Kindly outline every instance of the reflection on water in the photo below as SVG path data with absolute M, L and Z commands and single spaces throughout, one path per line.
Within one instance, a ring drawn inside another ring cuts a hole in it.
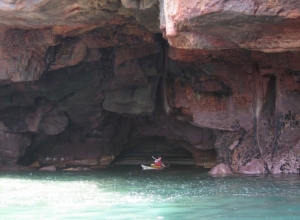
M 91 172 L 30 172 L 0 173 L 0 219 L 168 219 L 172 220 L 181 219 L 282 219 L 300 219 L 300 175 L 234 175 L 214 177 L 207 174 L 207 170 L 203 170 L 192 167 L 172 167 L 167 170 L 159 171 L 153 170 L 143 171 L 137 166 L 126 166 Z

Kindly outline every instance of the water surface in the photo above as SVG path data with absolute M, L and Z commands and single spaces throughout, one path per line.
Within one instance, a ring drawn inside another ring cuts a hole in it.
M 238 219 L 300 219 L 300 175 L 241 175 L 211 176 L 204 170 L 192 166 L 174 167 L 161 171 L 151 170 L 144 171 L 138 166 L 126 166 L 124 167 L 114 167 L 103 170 L 90 172 L 18 172 L 0 172 L 0 219 L 112 219 L 165 219 L 170 220 L 197 219 L 223 219 L 227 220 Z

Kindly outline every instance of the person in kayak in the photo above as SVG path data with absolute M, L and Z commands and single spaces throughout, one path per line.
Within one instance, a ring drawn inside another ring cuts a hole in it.
M 156 166 L 162 167 L 163 166 L 164 167 L 162 160 L 161 156 L 160 158 L 159 156 L 158 158 L 154 160 L 155 167 Z

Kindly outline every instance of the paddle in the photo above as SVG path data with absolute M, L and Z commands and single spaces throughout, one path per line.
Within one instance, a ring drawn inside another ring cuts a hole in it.
M 153 156 L 151 157 L 155 160 L 158 160 Z M 160 164 L 164 167 L 167 167 L 163 164 Z

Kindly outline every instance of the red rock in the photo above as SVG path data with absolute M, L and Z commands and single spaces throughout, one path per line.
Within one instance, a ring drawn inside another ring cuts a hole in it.
M 66 41 L 60 44 L 60 46 L 55 57 L 55 60 L 51 63 L 50 70 L 54 70 L 68 66 L 73 66 L 84 60 L 87 55 L 87 47 L 84 42 L 80 41 Z
M 279 1 L 269 2 L 271 1 L 255 2 L 246 0 L 242 1 L 219 1 L 215 0 L 211 1 L 195 1 L 165 0 L 161 10 L 165 13 L 161 13 L 161 28 L 164 33 L 165 37 L 173 47 L 188 49 L 193 49 L 197 48 L 210 50 L 215 49 L 243 48 L 268 52 L 279 52 L 295 48 L 299 48 L 299 32 L 297 25 L 300 16 L 299 3 L 290 1 L 284 3 Z
M 228 174 L 232 174 L 232 172 L 229 166 L 223 163 L 220 163 L 209 171 L 209 174 L 216 175 Z
M 26 147 L 28 147 L 31 143 L 31 139 L 29 135 L 21 134 L 16 134 L 0 131 L 0 163 L 3 164 L 15 164 L 19 158 L 20 157 L 24 154 Z
M 86 123 L 90 123 L 94 125 L 97 125 L 99 120 L 102 115 L 102 109 L 101 102 L 104 98 L 100 91 L 96 88 L 94 87 L 90 87 L 92 88 L 86 88 L 81 90 L 77 90 L 73 95 L 64 100 L 60 102 L 59 107 L 62 110 L 66 112 L 73 122 L 80 124 Z
M 126 113 L 138 115 L 147 114 L 152 113 L 155 107 L 153 101 L 154 97 L 152 96 L 154 87 L 154 85 L 148 85 L 150 86 L 145 86 L 137 88 L 127 88 L 118 90 L 108 91 L 105 92 L 105 99 L 103 103 L 103 107 L 105 110 L 120 113 Z
M 43 171 L 56 171 L 56 167 L 54 166 L 48 166 L 46 167 L 41 168 L 38 170 Z
M 1 43 L 0 44 L 4 47 L 12 48 L 13 47 L 30 48 L 32 47 L 41 45 L 46 46 L 54 46 L 58 44 L 60 39 L 57 35 L 53 35 L 52 32 L 51 28 L 45 28 L 41 29 L 26 30 L 22 29 L 15 29 L 11 30 L 9 29 L 0 35 L 0 39 Z
M 127 61 L 135 59 L 147 57 L 153 54 L 157 54 L 161 52 L 161 47 L 159 44 L 155 44 L 153 45 L 145 45 L 131 46 L 127 46 L 119 47 L 115 48 L 115 66 L 118 66 L 126 61 Z
M 44 72 L 48 64 L 45 60 L 47 56 L 47 48 L 44 46 L 37 46 L 29 48 L 24 48 L 17 46 L 13 47 L 0 47 L 0 65 L 4 68 L 1 68 L 0 73 L 0 83 L 18 82 L 31 81 L 38 80 Z
M 300 43 L 299 39 L 300 5 L 297 1 L 267 1 L 233 0 L 189 1 L 167 0 L 163 1 L 149 0 L 76 1 L 0 1 L 0 134 L 4 142 L 0 149 L 2 163 L 14 164 L 25 152 L 24 161 L 32 162 L 38 159 L 67 157 L 82 161 L 92 158 L 107 159 L 104 164 L 109 164 L 114 156 L 119 154 L 131 143 L 140 138 L 159 136 L 175 142 L 191 152 L 197 165 L 203 164 L 203 155 L 212 164 L 216 162 L 216 157 L 203 153 L 203 150 L 216 150 L 218 161 L 228 165 L 234 173 L 299 173 L 299 103 L 300 79 L 299 54 Z M 164 37 L 168 42 L 164 42 L 159 35 L 159 24 Z
M 239 170 L 239 173 L 248 174 L 260 174 L 265 173 L 264 164 L 263 160 L 259 159 L 255 159 L 253 160 L 244 166 L 241 166 Z
M 148 31 L 143 28 L 133 24 L 130 22 L 125 23 L 120 26 L 109 26 L 105 28 L 98 28 L 92 31 L 86 33 L 82 35 L 82 41 L 86 44 L 88 48 L 104 48 L 109 47 L 126 45 L 127 44 L 132 45 L 155 44 L 155 35 Z
M 197 127 L 186 122 L 184 122 L 170 118 L 165 115 L 155 111 L 155 116 L 151 120 L 152 122 L 147 125 L 145 124 L 140 124 L 138 128 L 141 133 L 146 136 L 162 136 L 168 139 L 172 140 L 185 141 L 180 143 L 185 148 L 192 152 L 194 151 L 189 146 L 193 147 L 195 152 L 198 150 L 208 150 L 214 148 L 214 137 L 211 131 L 207 129 L 203 128 Z
M 39 132 L 52 135 L 60 133 L 65 130 L 68 120 L 64 113 L 60 110 L 56 108 L 50 103 L 46 103 L 46 104 L 34 107 L 28 108 L 12 108 L 7 111 L 3 111 L 0 119 L 2 119 L 5 125 L 11 129 L 10 131 L 21 133 L 21 132 L 26 133 L 30 132 L 35 133 Z
M 247 129 L 251 128 L 252 124 L 252 114 L 251 114 L 253 98 L 251 80 L 250 81 L 246 73 L 242 73 L 242 68 L 239 67 L 235 70 L 231 69 L 230 72 L 226 65 L 212 65 L 202 66 L 203 70 L 199 70 L 199 74 L 205 75 L 210 79 L 211 83 L 219 86 L 202 86 L 201 90 L 197 89 L 196 81 L 201 79 L 197 78 L 197 75 L 193 75 L 189 79 L 190 82 L 183 83 L 177 76 L 169 76 L 166 92 L 167 101 L 171 110 L 174 109 L 179 110 L 183 109 L 188 111 L 193 117 L 193 122 L 200 126 L 214 129 L 218 129 L 234 131 L 242 128 Z M 207 74 L 202 74 L 206 67 L 208 72 Z M 196 67 L 193 71 L 197 74 Z M 180 71 L 176 75 L 181 76 Z M 203 83 L 208 81 L 206 78 Z M 184 67 L 180 67 L 184 70 Z

